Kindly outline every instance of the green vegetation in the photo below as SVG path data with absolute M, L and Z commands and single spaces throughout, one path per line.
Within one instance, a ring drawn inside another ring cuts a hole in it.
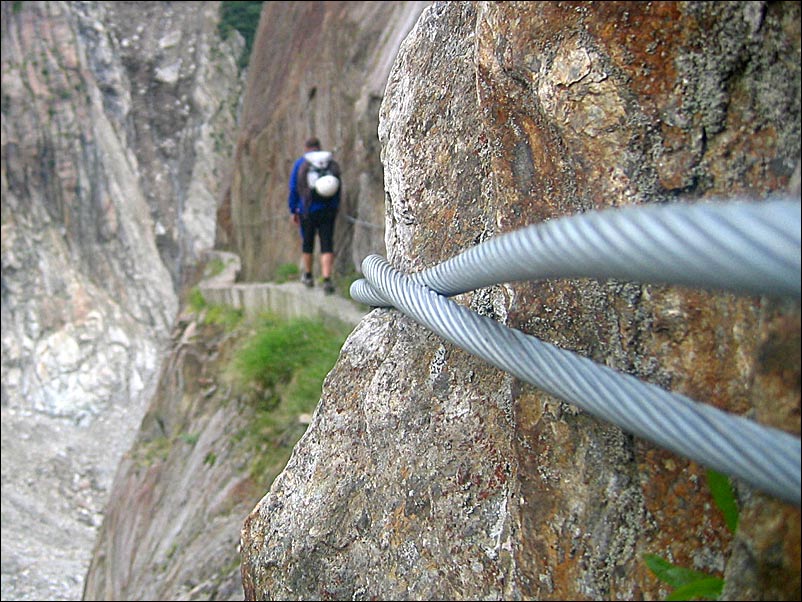
M 226 265 L 222 259 L 218 258 L 212 258 L 204 267 L 204 278 L 209 278 L 217 275 L 221 273 L 224 269 Z
M 320 321 L 301 318 L 286 320 L 263 314 L 259 320 L 254 332 L 239 348 L 232 362 L 232 368 L 240 385 L 251 388 L 253 393 L 249 397 L 254 405 L 254 415 L 247 428 L 239 434 L 253 451 L 249 474 L 268 485 L 283 468 L 293 447 L 306 429 L 306 424 L 298 418 L 305 414 L 311 414 L 319 401 L 324 379 L 335 363 L 349 330 L 327 326 Z
M 197 442 L 199 438 L 199 434 L 195 433 L 196 434 L 190 433 L 181 433 L 179 436 L 181 440 L 189 445 L 194 446 Z
M 239 324 L 243 318 L 243 314 L 242 310 L 222 305 L 209 305 L 204 321 L 205 324 L 218 324 L 228 328 L 232 328 Z
M 293 280 L 297 280 L 300 275 L 300 270 L 297 264 L 290 263 L 286 263 L 279 266 L 276 271 L 276 282 L 281 283 Z
M 240 349 L 235 360 L 235 368 L 244 381 L 256 383 L 263 391 L 277 393 L 280 388 L 286 400 L 300 407 L 301 412 L 310 410 L 307 404 L 311 394 L 317 402 L 322 379 L 334 363 L 347 333 L 333 329 L 317 320 L 298 318 L 287 321 L 264 314 L 255 333 Z
M 197 446 L 200 436 L 196 422 L 187 412 L 195 413 L 202 404 L 234 405 L 244 421 L 236 432 L 203 449 L 203 465 L 213 468 L 224 456 L 249 478 L 246 488 L 253 494 L 266 491 L 285 466 L 295 445 L 304 433 L 321 396 L 324 380 L 338 359 L 341 347 L 351 330 L 350 326 L 318 319 L 301 318 L 289 319 L 266 313 L 253 317 L 228 306 L 208 303 L 198 285 L 186 289 L 183 304 L 186 312 L 195 314 L 184 319 L 195 322 L 188 344 L 214 349 L 215 358 L 205 365 L 202 377 L 215 385 L 208 387 L 197 378 L 199 390 L 193 389 L 193 394 L 203 395 L 203 399 L 186 397 L 178 402 L 184 407 L 176 410 L 167 424 L 157 412 L 145 419 L 149 438 L 141 443 L 136 455 L 138 465 L 144 467 L 166 460 L 172 451 L 187 452 L 187 446 Z M 216 271 L 219 266 L 210 264 L 203 269 L 204 274 Z
M 187 298 L 187 304 L 190 310 L 201 315 L 200 323 L 205 324 L 215 324 L 220 325 L 228 329 L 232 329 L 241 323 L 243 316 L 242 310 L 233 308 L 225 305 L 211 304 L 207 303 L 202 293 L 198 287 L 193 287 L 189 292 Z
M 650 570 L 662 581 L 675 589 L 666 597 L 666 601 L 687 600 L 717 600 L 721 594 L 724 584 L 724 579 L 701 572 L 677 566 L 659 556 L 651 554 L 645 554 L 643 558 Z M 739 516 L 737 505 L 730 481 L 726 476 L 712 470 L 708 470 L 707 475 L 708 485 L 716 505 L 722 512 L 725 522 L 730 530 L 734 534 L 738 524 Z
M 187 304 L 190 310 L 195 313 L 200 313 L 207 305 L 206 301 L 198 287 L 193 287 L 189 292 L 187 300 Z
M 666 598 L 667 601 L 676 600 L 717 600 L 721 593 L 724 583 L 722 579 L 700 572 L 674 565 L 657 555 L 645 555 L 644 559 L 648 567 L 659 579 L 676 589 Z
M 220 9 L 220 19 L 218 30 L 220 37 L 224 39 L 232 29 L 236 29 L 243 37 L 245 41 L 245 46 L 238 63 L 241 70 L 248 66 L 256 31 L 258 27 L 263 1 L 222 1 Z
M 712 470 L 708 470 L 707 475 L 708 484 L 715 503 L 722 512 L 726 523 L 730 531 L 734 534 L 737 528 L 739 519 L 739 513 L 731 483 L 728 477 L 722 474 Z
M 162 462 L 166 460 L 172 448 L 172 443 L 166 436 L 160 436 L 143 444 L 140 454 L 140 465 L 145 466 L 150 466 L 157 462 Z

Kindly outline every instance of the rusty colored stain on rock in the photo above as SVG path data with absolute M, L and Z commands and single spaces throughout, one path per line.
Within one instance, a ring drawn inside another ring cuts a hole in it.
M 415 271 L 500 232 L 574 213 L 644 203 L 689 202 L 748 190 L 762 196 L 789 185 L 791 165 L 799 161 L 798 136 L 778 126 L 788 118 L 783 101 L 799 116 L 799 92 L 784 84 L 770 59 L 780 47 L 795 59 L 796 39 L 789 42 L 785 20 L 799 21 L 799 9 L 790 3 L 755 6 L 737 3 L 536 2 L 532 3 L 439 3 L 424 15 L 400 56 L 387 88 L 379 131 L 386 171 L 389 259 L 402 270 Z M 303 481 L 304 464 L 337 459 L 349 443 L 334 438 L 325 421 L 364 421 L 359 440 L 376 456 L 355 458 L 375 493 L 372 508 L 395 526 L 390 534 L 375 528 L 363 541 L 380 549 L 341 550 L 313 555 L 332 578 L 346 571 L 357 584 L 344 595 L 512 599 L 659 599 L 670 592 L 644 565 L 643 554 L 658 554 L 690 568 L 728 577 L 734 599 L 781 575 L 791 592 L 800 582 L 790 569 L 798 558 L 799 512 L 736 483 L 736 493 L 749 525 L 730 534 L 707 489 L 705 468 L 601 422 L 576 407 L 504 375 L 384 309 L 369 316 L 340 362 L 361 362 L 366 375 L 335 371 L 325 393 L 315 439 L 300 447 L 284 479 L 256 510 L 264 526 L 291 529 L 293 541 L 306 541 L 307 523 L 278 509 L 280 496 L 330 495 L 337 483 Z M 799 361 L 788 350 L 799 341 L 799 305 L 654 284 L 553 278 L 547 281 L 507 283 L 455 299 L 522 331 L 653 384 L 730 411 L 799 433 Z M 256 557 L 280 565 L 292 544 L 274 539 L 246 555 L 257 571 Z M 283 592 L 309 586 L 299 576 L 274 570 L 265 581 Z M 771 510 L 782 508 L 789 531 L 772 528 Z M 313 524 L 335 525 L 325 505 Z M 426 503 L 412 504 L 421 488 L 434 492 Z M 363 389 L 362 402 L 345 381 L 355 378 Z M 333 412 L 331 404 L 348 402 L 348 411 Z M 757 535 L 766 520 L 766 541 Z

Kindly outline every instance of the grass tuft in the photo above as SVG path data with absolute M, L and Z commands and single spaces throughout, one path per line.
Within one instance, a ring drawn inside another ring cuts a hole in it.
M 253 418 L 242 436 L 248 440 L 253 450 L 250 472 L 253 477 L 264 482 L 271 482 L 286 463 L 292 449 L 307 427 L 299 419 L 300 415 L 312 413 L 320 398 L 324 379 L 337 361 L 341 347 L 350 331 L 327 325 L 318 320 L 299 318 L 288 320 L 269 315 L 262 315 L 251 335 L 244 341 L 231 362 L 236 380 L 250 388 L 254 394 L 249 397 L 255 405 Z

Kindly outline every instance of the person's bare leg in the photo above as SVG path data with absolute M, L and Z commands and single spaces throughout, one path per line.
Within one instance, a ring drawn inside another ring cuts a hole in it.
M 322 253 L 320 258 L 321 264 L 322 278 L 330 278 L 332 274 L 333 267 L 334 261 L 334 253 L 330 252 L 331 253 Z
M 313 255 L 310 253 L 302 253 L 302 259 L 303 263 L 305 272 L 311 274 L 313 266 Z

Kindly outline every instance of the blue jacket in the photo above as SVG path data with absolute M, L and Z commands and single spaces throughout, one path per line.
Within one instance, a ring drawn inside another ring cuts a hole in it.
M 288 206 L 290 213 L 302 215 L 304 207 L 298 184 L 298 175 L 301 167 L 306 160 L 305 155 L 298 158 L 295 162 L 292 169 L 289 184 Z M 334 197 L 327 199 L 321 199 L 313 195 L 309 209 L 309 213 L 314 212 L 329 208 L 337 209 L 340 201 L 340 190 L 338 190 Z

